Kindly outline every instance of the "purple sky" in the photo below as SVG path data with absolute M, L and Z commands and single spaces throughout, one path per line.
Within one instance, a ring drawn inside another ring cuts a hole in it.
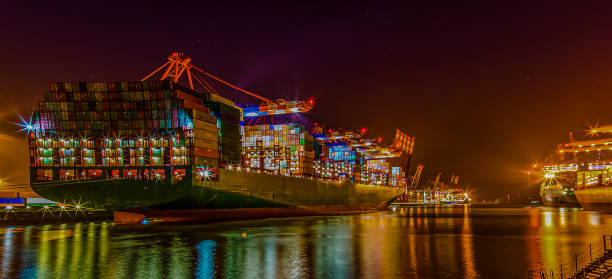
M 486 199 L 525 189 L 526 177 L 519 172 L 534 160 L 542 158 L 568 137 L 569 130 L 580 136 L 589 123 L 611 124 L 612 84 L 612 8 L 575 2 L 526 3 L 488 1 L 466 4 L 457 1 L 395 5 L 325 2 L 234 3 L 226 4 L 162 2 L 154 4 L 67 2 L 20 3 L 11 0 L 0 9 L 0 86 L 1 98 L 0 175 L 15 183 L 24 183 L 27 164 L 26 136 L 15 131 L 16 114 L 27 115 L 41 97 L 49 81 L 100 81 L 137 80 L 160 66 L 171 52 L 180 51 L 193 58 L 194 63 L 227 80 L 266 97 L 291 99 L 314 97 L 317 101 L 312 117 L 330 126 L 355 129 L 367 126 L 371 134 L 390 138 L 396 127 L 417 138 L 413 163 L 425 164 L 424 177 L 429 179 L 441 171 L 446 182 L 454 172 Z M 244 103 L 257 103 L 254 99 L 238 95 L 218 85 L 214 87 L 230 98 L 239 98 Z

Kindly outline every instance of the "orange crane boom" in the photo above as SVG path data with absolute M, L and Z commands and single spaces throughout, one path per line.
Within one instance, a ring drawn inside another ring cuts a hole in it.
M 245 90 L 227 82 L 197 67 L 193 66 L 193 68 L 201 72 L 207 76 L 220 82 L 244 93 L 259 99 L 267 103 L 272 103 L 272 101 L 264 97 L 258 95 L 252 92 Z
M 207 92 L 217 94 L 210 84 L 206 82 L 202 76 L 199 76 L 200 73 L 243 93 L 261 100 L 268 104 L 274 102 L 255 93 L 240 88 L 213 75 L 207 72 L 202 69 L 191 64 L 191 58 L 184 56 L 183 53 L 174 53 L 167 59 L 170 60 L 148 75 L 140 81 L 144 81 L 150 78 L 157 73 L 166 68 L 160 79 L 161 80 L 169 79 L 176 83 L 177 83 L 182 75 L 186 72 L 190 89 L 194 90 L 194 80 L 202 86 Z

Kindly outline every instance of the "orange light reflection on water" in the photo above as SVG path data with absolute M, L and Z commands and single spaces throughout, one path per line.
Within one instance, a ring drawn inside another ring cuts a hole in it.
M 463 259 L 463 263 L 465 278 L 477 278 L 478 274 L 475 263 L 473 243 L 473 235 L 471 229 L 470 209 L 469 205 L 464 205 L 463 211 L 463 215 L 462 236 Z
M 612 231 L 612 217 L 601 213 L 563 209 L 531 208 L 507 209 L 480 209 L 467 206 L 450 207 L 429 207 L 397 208 L 395 212 L 390 211 L 359 215 L 291 218 L 203 225 L 188 229 L 178 227 L 173 230 L 126 232 L 114 231 L 110 223 L 93 223 L 2 228 L 2 267 L 9 277 L 33 277 L 23 275 L 23 266 L 31 266 L 36 278 L 72 277 L 85 278 L 99 277 L 110 278 L 213 278 L 285 278 L 306 277 L 329 278 L 450 278 L 526 278 L 528 270 L 551 269 L 558 275 L 560 267 L 577 253 L 601 239 L 602 232 Z M 506 266 L 515 267 L 500 275 L 495 272 Z M 16 253 L 18 248 L 31 254 Z

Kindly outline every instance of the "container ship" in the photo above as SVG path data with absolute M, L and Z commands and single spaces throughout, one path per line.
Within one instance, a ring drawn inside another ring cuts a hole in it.
M 138 82 L 52 82 L 38 108 L 24 126 L 28 132 L 31 188 L 37 193 L 47 199 L 84 208 L 99 208 L 114 211 L 116 224 L 144 224 L 152 222 L 190 222 L 307 215 L 358 213 L 385 209 L 394 199 L 405 191 L 406 175 L 415 139 L 396 129 L 395 137 L 383 144 L 382 138 L 369 138 L 366 129 L 351 131 L 327 128 L 310 120 L 306 113 L 313 108 L 313 100 L 286 101 L 281 99 L 272 101 L 227 82 L 193 65 L 190 59 L 179 53 L 173 53 L 165 64 Z M 210 83 L 211 79 L 262 101 L 260 105 L 242 106 L 218 94 Z M 188 79 L 184 86 L 178 82 L 181 77 Z
M 601 210 L 608 211 L 612 210 L 612 138 L 606 137 L 606 134 L 612 133 L 612 125 L 591 128 L 588 133 L 591 138 L 575 141 L 570 133 L 570 142 L 559 145 L 555 154 L 550 156 L 547 163 L 542 166 L 544 181 L 541 187 L 542 200 L 553 205 L 564 204 L 578 205 L 585 209 L 592 210 Z

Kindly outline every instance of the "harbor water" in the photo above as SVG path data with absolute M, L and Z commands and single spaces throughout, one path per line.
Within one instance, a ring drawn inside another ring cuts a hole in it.
M 467 206 L 441 207 L 393 207 L 386 211 L 359 215 L 270 219 L 183 226 L 147 226 L 143 228 L 114 227 L 112 222 L 96 222 L 0 227 L 1 246 L 0 250 L 2 278 L 289 278 L 528 278 L 530 270 L 554 270 L 573 260 L 575 254 L 584 252 L 591 243 L 601 242 L 602 235 L 612 233 L 612 216 L 593 211 L 559 208 L 474 208 Z

